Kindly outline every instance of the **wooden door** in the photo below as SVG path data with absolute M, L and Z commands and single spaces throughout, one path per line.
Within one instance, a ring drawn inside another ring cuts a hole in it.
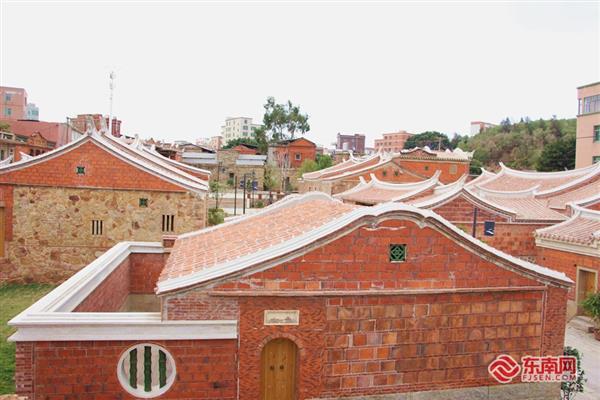
M 297 346 L 291 340 L 280 338 L 268 342 L 263 349 L 261 356 L 261 400 L 296 400 L 296 390 Z
M 590 293 L 594 293 L 596 290 L 596 284 L 597 276 L 595 272 L 579 269 L 577 279 L 577 293 L 578 309 L 577 314 L 583 314 L 583 310 L 581 304 L 586 298 Z
M 0 257 L 4 257 L 5 255 L 5 209 L 4 207 L 0 207 Z

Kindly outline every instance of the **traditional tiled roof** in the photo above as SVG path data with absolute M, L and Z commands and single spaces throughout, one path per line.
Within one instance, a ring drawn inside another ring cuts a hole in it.
M 569 205 L 573 210 L 573 215 L 567 220 L 561 223 L 545 228 L 537 230 L 535 234 L 537 239 L 545 239 L 553 241 L 589 246 L 600 250 L 600 211 L 589 210 L 575 205 Z
M 304 195 L 291 197 L 264 209 L 261 213 L 245 217 L 208 229 L 182 235 L 176 240 L 170 256 L 160 276 L 156 290 L 159 295 L 192 287 L 239 274 L 253 271 L 253 267 L 262 270 L 278 264 L 283 260 L 298 256 L 309 250 L 310 246 L 322 239 L 343 231 L 355 229 L 360 224 L 373 224 L 377 218 L 403 218 L 419 221 L 420 226 L 429 226 L 444 233 L 475 253 L 480 254 L 500 266 L 540 281 L 569 287 L 573 282 L 562 273 L 527 262 L 499 251 L 470 236 L 433 212 L 396 202 L 383 203 L 373 207 L 352 206 L 334 199 L 323 193 L 313 192 Z
M 148 154 L 148 156 L 156 160 L 167 163 L 177 168 L 186 170 L 191 171 L 198 174 L 205 175 L 207 180 L 211 177 L 211 172 L 207 170 L 188 165 L 166 157 L 157 152 L 154 144 L 148 146 L 144 145 L 138 135 L 136 135 L 134 141 L 128 145 L 131 147 L 144 152 Z
M 507 167 L 500 162 L 501 170 L 495 177 L 477 185 L 478 187 L 491 190 L 504 191 L 535 190 L 537 195 L 549 194 L 556 191 L 561 191 L 580 184 L 585 181 L 592 179 L 600 174 L 600 163 L 587 167 L 573 170 L 556 172 L 539 172 L 519 171 Z
M 151 157 L 144 152 L 132 148 L 113 136 L 95 131 L 91 131 L 76 140 L 50 151 L 34 157 L 30 157 L 11 164 L 0 166 L 0 174 L 25 168 L 59 156 L 77 148 L 87 142 L 92 142 L 101 148 L 126 162 L 151 174 L 157 176 L 181 187 L 194 192 L 205 193 L 208 189 L 208 182 L 198 178 L 170 165 L 162 160 Z
M 465 152 L 459 149 L 442 151 L 432 151 L 427 147 L 421 148 L 417 147 L 409 150 L 403 150 L 399 153 L 378 153 L 374 155 L 360 159 L 352 157 L 348 160 L 344 162 L 322 170 L 303 174 L 302 179 L 306 181 L 332 181 L 357 175 L 368 173 L 369 171 L 391 162 L 395 159 L 407 159 L 420 160 L 424 159 L 431 160 L 447 160 L 468 162 L 472 157 L 473 152 Z
M 371 205 L 392 201 L 403 201 L 427 191 L 438 185 L 440 172 L 439 169 L 432 177 L 424 181 L 398 184 L 379 181 L 374 174 L 370 174 L 371 180 L 367 183 L 364 178 L 360 177 L 360 183 L 347 191 L 338 194 L 333 197 L 346 201 Z

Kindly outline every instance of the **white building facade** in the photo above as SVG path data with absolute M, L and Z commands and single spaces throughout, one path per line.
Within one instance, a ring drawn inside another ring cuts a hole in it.
M 223 139 L 223 143 L 225 144 L 231 140 L 242 138 L 249 138 L 253 137 L 253 132 L 262 125 L 258 124 L 254 124 L 252 121 L 252 118 L 246 117 L 229 117 L 225 120 L 225 124 L 221 128 L 221 135 Z

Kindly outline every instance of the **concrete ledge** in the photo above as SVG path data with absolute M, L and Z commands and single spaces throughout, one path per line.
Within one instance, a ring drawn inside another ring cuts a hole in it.
M 522 400 L 537 400 L 558 399 L 560 394 L 560 383 L 518 383 L 513 384 L 441 390 L 379 395 L 369 395 L 346 397 L 314 398 L 310 400 L 420 400 L 513 400 L 517 399 Z

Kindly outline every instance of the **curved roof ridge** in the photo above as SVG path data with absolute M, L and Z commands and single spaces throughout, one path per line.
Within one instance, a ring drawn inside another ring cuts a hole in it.
M 425 180 L 421 181 L 404 183 L 397 183 L 382 181 L 377 178 L 373 173 L 370 174 L 371 178 L 371 182 L 376 186 L 381 188 L 395 190 L 403 190 L 418 189 L 430 186 L 439 182 L 440 170 L 436 170 L 434 174 L 429 178 Z
M 600 192 L 596 194 L 586 198 L 574 201 L 571 202 L 571 203 L 579 206 L 586 205 L 600 201 Z
M 600 166 L 596 164 L 589 166 L 577 169 L 562 171 L 543 172 L 535 171 L 522 171 L 511 168 L 507 166 L 502 162 L 498 162 L 504 172 L 509 175 L 534 179 L 547 179 L 559 177 L 567 177 L 581 173 L 586 173 L 589 171 L 593 171 L 600 168 Z
M 509 198 L 524 197 L 534 197 L 537 192 L 535 191 L 540 187 L 540 183 L 527 189 L 511 191 L 504 191 L 492 189 L 485 188 L 477 186 L 477 190 L 479 195 L 483 197 L 484 196 L 492 196 Z
M 596 210 L 594 210 L 582 207 L 573 203 L 568 203 L 569 207 L 571 207 L 575 212 L 577 214 L 582 217 L 589 219 L 592 219 L 600 221 L 600 211 Z
M 434 187 L 434 192 L 445 193 L 454 189 L 457 187 L 461 187 L 465 185 L 466 180 L 468 177 L 468 173 L 464 173 L 460 178 L 453 182 L 446 184 L 441 184 L 435 188 Z
M 357 158 L 351 157 L 345 160 L 340 163 L 330 166 L 332 167 L 325 168 L 321 170 L 305 173 L 302 175 L 302 179 L 317 179 L 326 174 L 337 171 L 342 171 L 345 169 L 360 163 L 368 161 L 381 155 L 377 153 L 373 155 L 365 158 Z
M 557 187 L 538 192 L 536 195 L 541 196 L 547 196 L 559 194 L 561 192 L 578 185 L 588 180 L 597 176 L 600 172 L 600 163 L 592 164 L 592 166 L 596 168 L 590 168 L 590 172 L 586 174 L 582 175 L 574 180 L 566 183 Z M 576 171 L 575 169 L 571 171 Z M 581 170 L 585 168 L 579 169 Z
M 345 171 L 340 169 L 340 172 L 331 176 L 323 177 L 322 180 L 334 180 L 355 175 L 358 174 L 363 173 L 368 170 L 378 167 L 387 163 L 391 161 L 391 158 L 386 158 L 385 156 L 381 156 L 379 160 L 376 164 L 364 166 L 364 167 L 354 170 Z M 365 162 L 373 160 L 371 159 L 364 161 Z M 357 165 L 359 164 L 354 164 Z
M 200 173 L 205 174 L 210 177 L 212 173 L 211 171 L 200 168 L 180 162 L 166 157 L 155 150 L 155 146 L 153 144 L 153 148 L 149 148 L 145 145 L 141 144 L 139 148 L 143 151 L 151 155 L 161 159 L 166 162 L 174 165 L 178 167 L 188 169 Z
M 3 160 L 0 160 L 0 166 L 3 166 L 8 165 L 12 162 L 13 158 L 13 157 L 11 154 L 10 156 Z
M 179 176 L 183 179 L 193 182 L 202 186 L 206 189 L 208 189 L 208 182 L 184 171 L 170 164 L 163 159 L 159 159 L 143 151 L 136 147 L 132 147 L 120 139 L 109 134 L 99 133 L 99 138 L 109 141 L 116 146 L 120 146 L 122 150 L 131 152 L 139 156 L 138 161 L 142 161 L 140 158 L 144 159 L 145 161 L 153 164 L 160 168 L 164 169 L 166 173 L 172 173 Z
M 483 205 L 487 205 L 488 207 L 495 208 L 505 213 L 514 215 L 516 217 L 518 213 L 516 210 L 512 209 L 496 203 L 494 201 L 480 196 L 469 188 L 464 187 L 463 192 L 469 196 L 474 200 L 478 202 Z
M 487 183 L 493 179 L 498 175 L 494 173 L 487 170 L 482 167 L 481 168 L 482 173 L 471 181 L 465 183 L 466 186 L 474 186 L 479 185 L 483 180 L 483 183 Z
M 374 182 L 373 180 L 366 182 L 366 181 L 362 176 L 358 178 L 360 180 L 358 184 L 351 188 L 345 191 L 333 195 L 334 198 L 339 199 L 351 194 L 353 194 L 369 187 L 373 186 Z
M 561 286 L 570 286 L 573 282 L 563 273 L 531 263 L 507 254 L 492 247 L 469 235 L 434 212 L 397 202 L 387 202 L 371 207 L 357 207 L 332 219 L 324 224 L 301 233 L 286 240 L 256 251 L 249 252 L 234 259 L 224 261 L 212 265 L 207 268 L 195 270 L 186 274 L 159 280 L 156 291 L 158 295 L 191 287 L 240 272 L 259 265 L 264 269 L 277 265 L 282 257 L 290 256 L 323 238 L 327 237 L 336 233 L 364 218 L 376 218 L 375 223 L 391 218 L 400 214 L 407 219 L 412 220 L 420 226 L 431 226 L 443 234 L 453 236 L 455 241 L 462 241 L 461 245 L 473 252 L 483 251 L 484 255 L 477 255 L 485 258 L 485 253 L 494 257 L 491 262 L 502 268 L 509 269 L 515 268 L 517 273 L 539 281 L 552 283 Z M 215 229 L 221 229 L 222 225 L 218 225 Z M 177 253 L 172 253 L 172 258 Z

